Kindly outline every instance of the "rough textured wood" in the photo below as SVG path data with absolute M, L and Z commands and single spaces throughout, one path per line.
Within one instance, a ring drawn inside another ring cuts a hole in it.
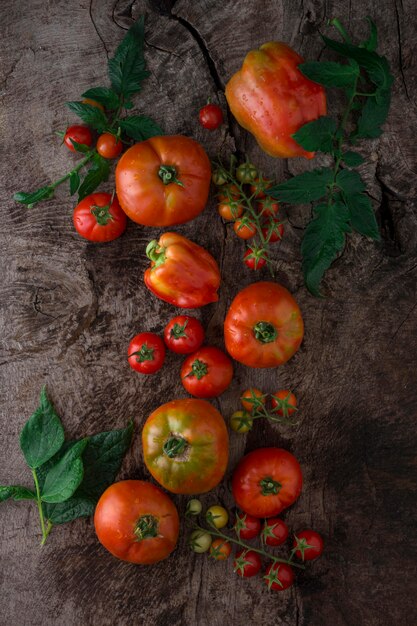
M 381 49 L 390 60 L 395 77 L 392 109 L 384 136 L 371 144 L 372 158 L 362 171 L 370 186 L 384 240 L 377 245 L 354 235 L 325 281 L 326 300 L 314 300 L 303 287 L 298 246 L 310 208 L 291 209 L 284 242 L 277 252 L 278 279 L 295 293 L 305 316 L 306 336 L 301 351 L 286 366 L 276 371 L 254 372 L 238 365 L 232 387 L 214 404 L 227 416 L 236 408 L 240 389 L 253 383 L 271 393 L 280 386 L 295 387 L 301 403 L 301 424 L 292 430 L 259 424 L 247 438 L 232 435 L 230 471 L 243 452 L 268 443 L 292 449 L 304 467 L 305 487 L 299 502 L 284 516 L 293 529 L 314 526 L 326 539 L 326 555 L 299 577 L 297 586 L 282 594 L 269 594 L 260 580 L 241 581 L 231 572 L 231 562 L 215 564 L 188 551 L 184 532 L 175 555 L 166 562 L 146 569 L 117 562 L 97 544 L 91 519 L 56 528 L 43 549 L 38 548 L 39 528 L 35 509 L 20 502 L 1 505 L 1 623 L 17 625 L 176 625 L 259 624 L 333 626 L 415 625 L 416 559 L 414 536 L 416 519 L 416 323 L 417 221 L 415 8 L 411 0 L 355 3 L 310 1 L 160 1 L 91 0 L 46 2 L 33 0 L 17 3 L 5 0 L 1 6 L 2 38 L 0 43 L 2 200 L 1 369 L 2 482 L 30 483 L 18 446 L 18 433 L 35 406 L 39 390 L 45 382 L 71 436 L 123 425 L 132 416 L 137 424 L 135 443 L 124 464 L 122 477 L 148 477 L 140 458 L 139 427 L 150 411 L 168 399 L 185 396 L 178 375 L 179 361 L 171 354 L 162 373 L 150 381 L 134 374 L 124 361 L 128 339 L 140 329 L 160 331 L 174 310 L 148 294 L 140 278 L 145 267 L 144 245 L 159 232 L 130 224 L 124 237 L 98 248 L 76 237 L 71 220 L 72 202 L 63 190 L 54 199 L 30 211 L 10 201 L 13 191 L 33 188 L 65 172 L 71 159 L 53 134 L 71 121 L 63 103 L 78 98 L 85 88 L 106 81 L 106 61 L 137 14 L 147 13 L 146 53 L 151 74 L 137 103 L 138 111 L 151 112 L 168 133 L 185 133 L 203 142 L 211 156 L 237 148 L 278 179 L 307 167 L 305 161 L 275 161 L 262 154 L 251 137 L 232 122 L 219 133 L 207 133 L 198 126 L 196 112 L 208 95 L 223 102 L 222 88 L 248 49 L 271 39 L 284 39 L 311 60 L 324 54 L 318 33 L 329 17 L 338 16 L 358 36 L 364 35 L 366 14 L 377 18 Z M 222 319 L 235 292 L 254 278 L 241 267 L 242 244 L 219 221 L 212 202 L 196 221 L 177 229 L 207 246 L 221 263 L 223 278 L 220 302 L 201 311 L 210 342 L 222 346 Z M 203 501 L 232 503 L 227 481 Z M 184 498 L 174 498 L 182 511 Z

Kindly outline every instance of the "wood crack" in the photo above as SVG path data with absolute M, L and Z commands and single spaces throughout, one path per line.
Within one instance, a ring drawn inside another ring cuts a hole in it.
M 108 50 L 104 40 L 101 35 L 98 29 L 94 19 L 93 17 L 92 8 L 93 0 L 90 0 L 89 9 L 89 13 L 90 19 L 95 30 L 104 48 L 107 58 L 109 58 L 109 50 Z

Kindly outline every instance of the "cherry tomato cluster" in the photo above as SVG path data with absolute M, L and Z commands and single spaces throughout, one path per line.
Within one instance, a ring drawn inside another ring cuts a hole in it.
M 281 389 L 270 395 L 270 409 L 267 405 L 268 395 L 256 388 L 249 388 L 243 392 L 240 398 L 243 409 L 234 412 L 230 419 L 230 425 L 233 430 L 240 433 L 246 433 L 252 429 L 254 420 L 263 418 L 273 423 L 296 424 L 290 417 L 298 410 L 296 397 L 292 391 L 287 389 Z
M 228 511 L 220 505 L 211 506 L 205 513 L 206 528 L 191 520 L 201 514 L 202 508 L 201 502 L 195 498 L 188 502 L 186 514 L 194 529 L 189 536 L 189 545 L 197 553 L 208 552 L 210 557 L 215 560 L 220 561 L 228 559 L 232 552 L 232 543 L 238 548 L 234 556 L 233 563 L 234 572 L 238 575 L 245 578 L 256 576 L 262 570 L 262 557 L 272 561 L 266 568 L 262 578 L 270 590 L 283 591 L 292 585 L 295 579 L 294 567 L 300 567 L 300 563 L 295 562 L 294 557 L 303 562 L 314 560 L 322 554 L 324 546 L 323 538 L 315 531 L 308 529 L 294 534 L 291 551 L 288 559 L 281 558 L 266 550 L 266 545 L 273 548 L 284 545 L 289 536 L 289 530 L 287 525 L 279 516 L 263 520 L 243 512 L 236 513 L 231 536 L 221 530 L 227 526 L 229 519 Z M 245 542 L 260 537 L 260 546 L 251 546 Z
M 163 339 L 154 333 L 147 332 L 136 335 L 131 341 L 128 348 L 128 362 L 135 371 L 145 374 L 152 374 L 160 370 L 164 363 L 166 350 L 165 346 L 175 353 L 187 356 L 182 365 L 180 374 L 182 383 L 187 392 L 198 398 L 210 398 L 219 396 L 229 387 L 233 376 L 233 367 L 231 359 L 219 348 L 212 346 L 203 346 L 205 335 L 204 329 L 200 322 L 192 316 L 182 315 L 172 318 L 164 330 Z
M 247 161 L 237 166 L 234 158 L 232 157 L 229 168 L 225 168 L 222 164 L 218 164 L 212 176 L 212 181 L 219 189 L 217 196 L 218 200 L 218 212 L 223 219 L 233 223 L 234 232 L 240 238 L 248 242 L 243 258 L 245 264 L 249 269 L 258 270 L 268 264 L 272 272 L 269 248 L 269 244 L 281 241 L 284 233 L 284 226 L 277 216 L 279 209 L 278 203 L 265 193 L 271 187 L 273 182 L 263 177 L 254 164 Z

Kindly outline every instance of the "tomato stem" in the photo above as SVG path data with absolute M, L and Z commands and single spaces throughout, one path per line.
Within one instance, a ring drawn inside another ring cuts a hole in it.
M 48 531 L 45 526 L 45 521 L 40 492 L 38 477 L 35 469 L 32 469 L 32 473 L 35 486 L 36 494 L 36 498 L 38 509 L 39 514 L 42 533 L 42 538 L 41 545 L 44 545 L 47 537 L 52 527 L 52 524 L 49 528 L 49 522 L 48 525 Z
M 275 480 L 271 477 L 265 477 L 258 483 L 261 488 L 261 492 L 263 496 L 272 495 L 277 495 L 282 488 L 282 484 Z
M 141 541 L 148 538 L 152 538 L 158 536 L 158 522 L 157 518 L 152 515 L 143 515 L 137 521 L 134 529 L 134 533 L 137 537 L 137 541 Z
M 182 437 L 173 435 L 166 440 L 163 446 L 163 450 L 168 457 L 172 459 L 179 456 L 183 454 L 186 449 L 188 445 L 187 441 Z
M 158 176 L 162 181 L 165 186 L 169 184 L 174 183 L 184 188 L 184 184 L 177 178 L 177 171 L 174 166 L 166 165 L 161 165 L 158 172 Z
M 258 321 L 253 328 L 254 334 L 256 339 L 262 343 L 269 343 L 273 342 L 277 338 L 278 334 L 277 330 L 271 323 L 263 321 Z

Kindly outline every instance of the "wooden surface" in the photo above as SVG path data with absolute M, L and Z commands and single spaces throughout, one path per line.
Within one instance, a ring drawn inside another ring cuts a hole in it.
M 325 280 L 326 300 L 313 299 L 304 289 L 300 267 L 299 244 L 310 207 L 291 209 L 284 242 L 277 251 L 278 279 L 296 295 L 306 320 L 306 336 L 301 350 L 284 368 L 257 373 L 237 364 L 232 386 L 215 404 L 227 418 L 238 406 L 239 391 L 253 383 L 270 393 L 286 385 L 295 389 L 300 401 L 300 425 L 292 430 L 258 423 L 248 437 L 232 434 L 228 477 L 242 453 L 263 445 L 281 445 L 295 453 L 303 468 L 306 483 L 301 498 L 284 516 L 293 530 L 313 527 L 325 536 L 326 553 L 300 576 L 292 590 L 271 595 L 260 579 L 243 581 L 233 574 L 231 563 L 215 563 L 188 550 L 184 531 L 176 551 L 168 561 L 148 568 L 125 564 L 112 558 L 97 542 L 91 518 L 55 528 L 44 548 L 40 549 L 36 507 L 12 502 L 1 505 L 0 622 L 9 626 L 220 625 L 263 624 L 307 626 L 413 626 L 416 622 L 416 399 L 417 149 L 415 8 L 411 0 L 360 1 L 262 0 L 163 1 L 88 0 L 4 0 L 1 4 L 0 74 L 1 84 L 1 329 L 1 483 L 31 484 L 19 447 L 17 434 L 36 406 L 38 391 L 46 383 L 70 437 L 123 426 L 133 416 L 137 427 L 134 444 L 124 463 L 122 477 L 149 478 L 141 460 L 140 427 L 149 412 L 167 400 L 185 396 L 178 375 L 181 360 L 169 354 L 165 368 L 151 380 L 133 373 L 125 361 L 128 340 L 139 330 L 160 331 L 175 310 L 151 296 L 142 283 L 145 244 L 160 232 L 130 224 L 123 238 L 98 247 L 76 236 L 71 219 L 73 202 L 62 189 L 55 199 L 30 210 L 10 200 L 14 191 L 32 189 L 64 173 L 73 159 L 54 134 L 72 120 L 63 102 L 77 99 L 88 86 L 106 84 L 106 61 L 135 17 L 147 13 L 146 55 L 151 74 L 134 109 L 152 114 L 167 133 L 184 133 L 201 141 L 212 157 L 235 148 L 279 180 L 306 167 L 306 161 L 277 161 L 263 155 L 252 138 L 233 123 L 212 134 L 198 127 L 197 111 L 209 95 L 224 106 L 223 87 L 248 50 L 272 39 L 287 41 L 309 59 L 326 58 L 318 33 L 328 18 L 338 16 L 359 38 L 366 33 L 365 15 L 371 14 L 379 24 L 380 50 L 388 56 L 395 76 L 392 107 L 384 136 L 363 146 L 372 156 L 364 169 L 383 237 L 379 245 L 354 235 Z M 205 245 L 220 262 L 223 280 L 219 303 L 200 310 L 211 343 L 222 346 L 222 320 L 234 294 L 255 278 L 240 264 L 244 246 L 218 218 L 212 199 L 202 216 L 177 230 Z M 203 501 L 232 504 L 227 480 Z M 173 498 L 183 512 L 185 498 Z

